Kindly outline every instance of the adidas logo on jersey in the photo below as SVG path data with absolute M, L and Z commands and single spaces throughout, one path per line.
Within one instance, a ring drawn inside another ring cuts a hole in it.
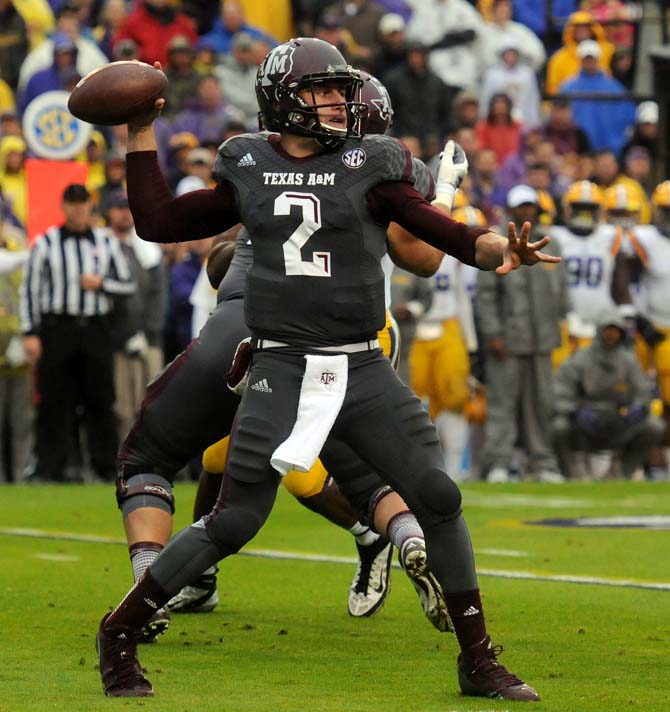
M 466 616 L 471 616 L 480 613 L 479 609 L 471 605 L 463 614 L 464 618 Z
M 256 162 L 250 153 L 246 153 L 238 162 L 237 165 L 238 167 L 255 166 Z
M 273 392 L 266 379 L 262 379 L 262 380 L 252 385 L 251 386 L 251 390 L 268 393 L 272 393 Z

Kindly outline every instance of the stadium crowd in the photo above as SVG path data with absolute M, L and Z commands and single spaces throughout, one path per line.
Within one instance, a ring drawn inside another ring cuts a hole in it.
M 96 127 L 78 160 L 87 165 L 86 185 L 73 184 L 64 192 L 62 229 L 29 236 L 24 113 L 34 99 L 49 90 L 72 90 L 81 77 L 107 62 L 121 60 L 160 61 L 168 78 L 165 109 L 155 123 L 159 160 L 176 195 L 211 185 L 215 149 L 230 136 L 257 130 L 256 69 L 270 48 L 294 35 L 316 36 L 337 46 L 351 64 L 378 77 L 387 88 L 394 111 L 391 133 L 436 171 L 443 142 L 451 137 L 465 150 L 470 170 L 456 197 L 454 217 L 475 226 L 533 221 L 537 235 L 549 234 L 564 263 L 502 276 L 469 268 L 446 256 L 433 278 L 420 278 L 396 268 L 392 281 L 393 311 L 402 339 L 401 375 L 425 402 L 443 440 L 447 470 L 455 479 L 478 478 L 501 483 L 524 477 L 559 483 L 568 478 L 615 476 L 667 479 L 670 406 L 670 187 L 658 149 L 661 113 L 655 100 L 632 100 L 640 5 L 613 0 L 555 0 L 549 21 L 545 3 L 516 0 L 296 0 L 199 2 L 160 0 L 53 0 L 28 3 L 0 0 L 0 402 L 3 434 L 2 479 L 13 482 L 114 480 L 116 449 L 137 416 L 146 384 L 196 337 L 217 299 L 204 270 L 211 240 L 156 246 L 137 238 L 125 190 L 126 127 Z M 60 289 L 69 270 L 78 270 L 81 288 L 72 294 Z

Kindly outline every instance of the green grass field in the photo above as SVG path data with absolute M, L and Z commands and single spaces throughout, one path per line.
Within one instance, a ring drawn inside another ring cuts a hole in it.
M 0 675 L 0 711 L 7 712 L 62 710 L 69 712 L 138 708 L 167 712 L 488 712 L 521 708 L 517 704 L 462 697 L 455 676 L 456 642 L 451 634 L 438 634 L 423 617 L 414 591 L 400 570 L 393 570 L 391 594 L 383 610 L 374 619 L 351 619 L 346 613 L 346 593 L 354 568 L 350 564 L 237 556 L 225 562 L 220 575 L 221 605 L 211 614 L 173 617 L 171 629 L 157 644 L 141 648 L 141 658 L 156 691 L 156 698 L 138 701 L 105 699 L 95 665 L 94 637 L 99 618 L 127 592 L 132 576 L 125 545 L 43 537 L 40 533 L 106 537 L 120 541 L 123 531 L 110 486 L 0 487 L 0 629 L 2 636 Z M 494 640 L 505 645 L 504 663 L 538 689 L 544 701 L 532 708 L 566 712 L 668 711 L 668 645 L 670 641 L 670 530 L 538 527 L 523 522 L 545 518 L 670 515 L 670 483 L 599 482 L 564 485 L 464 485 L 465 510 L 476 551 L 488 621 Z M 269 523 L 247 549 L 353 557 L 353 539 L 303 509 L 282 490 Z M 188 522 L 194 487 L 182 484 L 177 489 L 179 527 Z M 559 576 L 599 578 L 606 585 L 554 579 Z M 622 586 L 621 582 L 666 584 L 656 589 Z M 528 578 L 502 578 L 504 572 L 531 574 Z

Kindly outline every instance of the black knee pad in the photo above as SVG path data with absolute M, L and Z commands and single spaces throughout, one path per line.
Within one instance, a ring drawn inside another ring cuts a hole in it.
M 435 469 L 429 469 L 417 477 L 418 483 L 418 499 L 422 510 L 422 526 L 428 526 L 437 524 L 457 518 L 461 513 L 462 496 L 460 490 L 456 484 L 443 470 Z M 420 513 L 414 512 L 418 519 Z
M 236 553 L 253 538 L 263 525 L 265 518 L 256 511 L 240 507 L 233 507 L 215 511 L 204 518 L 205 528 L 210 539 L 217 547 L 223 557 Z
M 154 474 L 134 474 L 127 478 L 119 477 L 116 481 L 116 496 L 118 507 L 122 512 L 124 519 L 131 512 L 137 509 L 148 507 L 158 508 L 172 515 L 175 510 L 174 498 L 170 482 L 161 476 Z

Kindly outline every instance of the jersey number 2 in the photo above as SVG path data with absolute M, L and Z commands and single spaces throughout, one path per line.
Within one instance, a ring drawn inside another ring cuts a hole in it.
M 331 252 L 314 252 L 311 261 L 303 260 L 301 251 L 311 237 L 321 226 L 321 208 L 319 198 L 311 193 L 297 193 L 283 192 L 274 201 L 274 216 L 289 216 L 293 206 L 299 206 L 302 211 L 302 222 L 283 245 L 284 262 L 286 274 L 290 276 L 300 275 L 318 277 L 331 277 Z

